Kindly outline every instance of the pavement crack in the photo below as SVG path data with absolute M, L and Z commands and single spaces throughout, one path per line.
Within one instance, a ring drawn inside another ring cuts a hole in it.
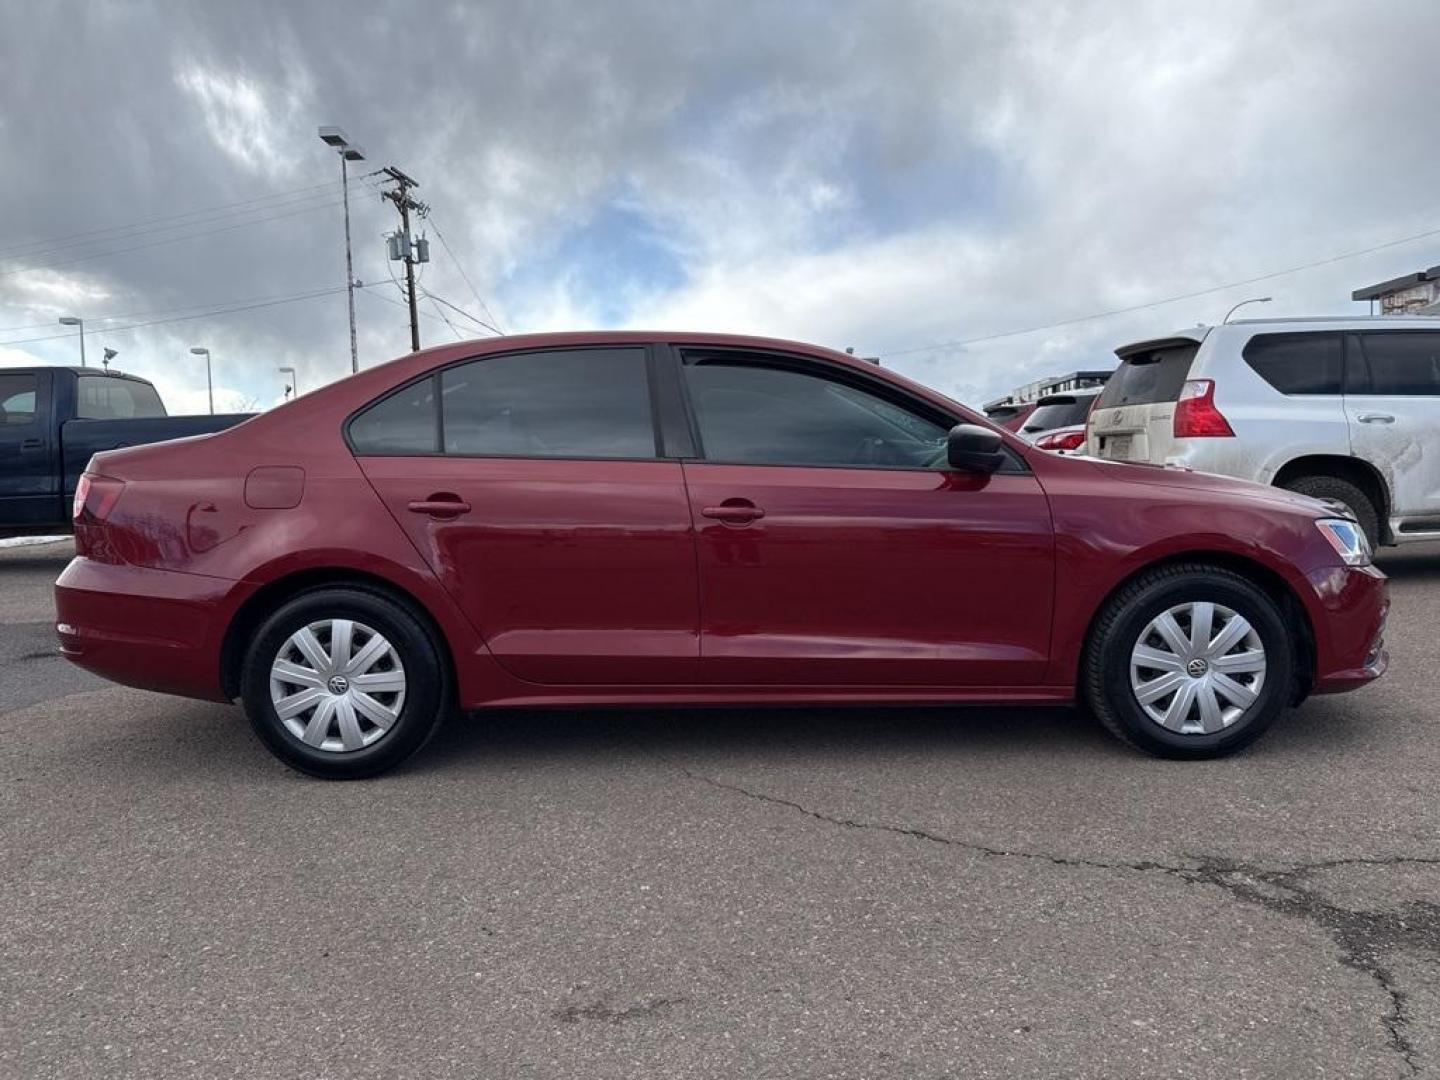
M 925 828 L 856 819 L 827 814 L 789 799 L 756 791 L 703 774 L 675 764 L 676 768 L 686 777 L 753 800 L 789 809 L 822 822 L 850 829 L 885 832 L 929 843 L 968 850 L 985 857 L 1037 860 L 1059 866 L 1088 868 L 1113 871 L 1159 872 L 1185 877 L 1198 868 L 1145 861 L 1131 863 L 1096 860 L 1014 849 L 998 848 L 976 842 L 949 837 Z
M 1416 1048 L 1410 1036 L 1411 1019 L 1408 997 L 1383 959 L 1394 950 L 1408 950 L 1440 957 L 1440 905 L 1416 901 L 1397 911 L 1344 909 L 1330 903 L 1301 882 L 1314 873 L 1348 866 L 1387 867 L 1406 865 L 1440 865 L 1440 856 L 1390 856 L 1337 858 L 1268 869 L 1251 864 L 1200 857 L 1186 865 L 1149 861 L 1115 862 L 1005 848 L 949 837 L 926 828 L 865 820 L 826 813 L 793 800 L 748 788 L 668 762 L 687 778 L 758 802 L 780 807 L 838 827 L 888 833 L 932 844 L 967 850 L 983 857 L 1034 860 L 1056 866 L 1118 871 L 1163 873 L 1190 883 L 1218 888 L 1232 898 L 1284 916 L 1301 919 L 1327 932 L 1339 951 L 1338 962 L 1371 978 L 1387 997 L 1390 1006 L 1380 1018 L 1391 1050 L 1400 1057 L 1407 1074 L 1419 1074 Z

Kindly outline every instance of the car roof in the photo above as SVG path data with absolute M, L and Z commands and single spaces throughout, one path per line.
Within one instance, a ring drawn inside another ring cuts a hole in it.
M 1103 391 L 1104 387 L 1087 387 L 1041 397 L 1034 403 L 1038 406 L 1069 404 L 1075 404 L 1079 400 L 1098 396 Z

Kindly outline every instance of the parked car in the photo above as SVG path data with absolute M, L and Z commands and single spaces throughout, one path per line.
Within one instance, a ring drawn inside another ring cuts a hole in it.
M 245 419 L 243 415 L 169 417 L 152 383 L 134 376 L 88 368 L 58 367 L 0 368 L 0 536 L 69 531 L 71 499 L 85 465 L 96 452 L 221 430 Z
M 1251 320 L 1181 331 L 1169 338 L 1138 343 L 1116 350 L 1122 362 L 1089 419 L 1088 452 L 1108 460 L 1177 465 L 1242 478 L 1343 504 L 1361 524 L 1372 544 L 1440 539 L 1440 318 L 1393 317 Z
M 506 337 L 434 348 L 370 369 L 213 436 L 97 454 L 76 492 L 77 555 L 56 582 L 57 628 L 63 654 L 87 669 L 134 686 L 218 701 L 240 698 L 260 739 L 294 768 L 328 778 L 374 775 L 421 747 L 447 712 L 497 706 L 765 703 L 1086 703 L 1115 734 L 1155 754 L 1192 759 L 1230 752 L 1259 736 L 1292 701 L 1367 684 L 1385 670 L 1386 586 L 1355 523 L 1318 501 L 1231 479 L 1045 454 L 938 393 L 850 356 L 807 345 L 749 337 L 613 332 Z
M 1020 434 L 1041 449 L 1064 453 L 1081 452 L 1086 441 L 1086 420 L 1101 391 L 1099 387 L 1049 395 L 1038 399 L 1036 408 L 1020 427 Z
M 985 415 L 992 423 L 1009 431 L 1018 431 L 1025 421 L 1035 410 L 1037 406 L 1036 402 L 1012 402 L 986 407 Z

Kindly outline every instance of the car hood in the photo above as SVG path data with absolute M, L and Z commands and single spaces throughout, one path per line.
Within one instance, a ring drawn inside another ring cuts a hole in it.
M 1206 493 L 1266 503 L 1276 508 L 1320 518 L 1344 513 L 1331 504 L 1286 490 L 1236 478 L 1170 466 L 1104 461 L 1096 459 L 1082 459 L 1109 479 L 1129 483 Z

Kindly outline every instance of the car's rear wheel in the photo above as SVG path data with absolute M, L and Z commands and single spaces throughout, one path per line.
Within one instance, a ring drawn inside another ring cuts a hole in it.
M 436 729 L 447 701 L 445 671 L 437 645 L 428 629 L 406 608 L 381 592 L 359 587 L 324 587 L 299 594 L 263 621 L 246 654 L 241 683 L 243 701 L 252 726 L 271 751 L 295 769 L 324 778 L 347 779 L 371 776 L 393 767 L 419 749 Z
M 1339 503 L 1345 506 L 1359 523 L 1373 549 L 1380 544 L 1380 525 L 1378 509 L 1361 488 L 1347 480 L 1327 475 L 1301 476 L 1284 484 L 1285 489 L 1313 498 Z
M 1253 742 L 1280 716 L 1292 692 L 1295 648 L 1277 603 L 1253 582 L 1227 569 L 1199 564 L 1183 564 L 1156 569 L 1131 582 L 1109 601 L 1093 629 L 1082 669 L 1082 693 L 1098 718 L 1118 737 L 1150 753 L 1171 758 L 1221 757 Z

